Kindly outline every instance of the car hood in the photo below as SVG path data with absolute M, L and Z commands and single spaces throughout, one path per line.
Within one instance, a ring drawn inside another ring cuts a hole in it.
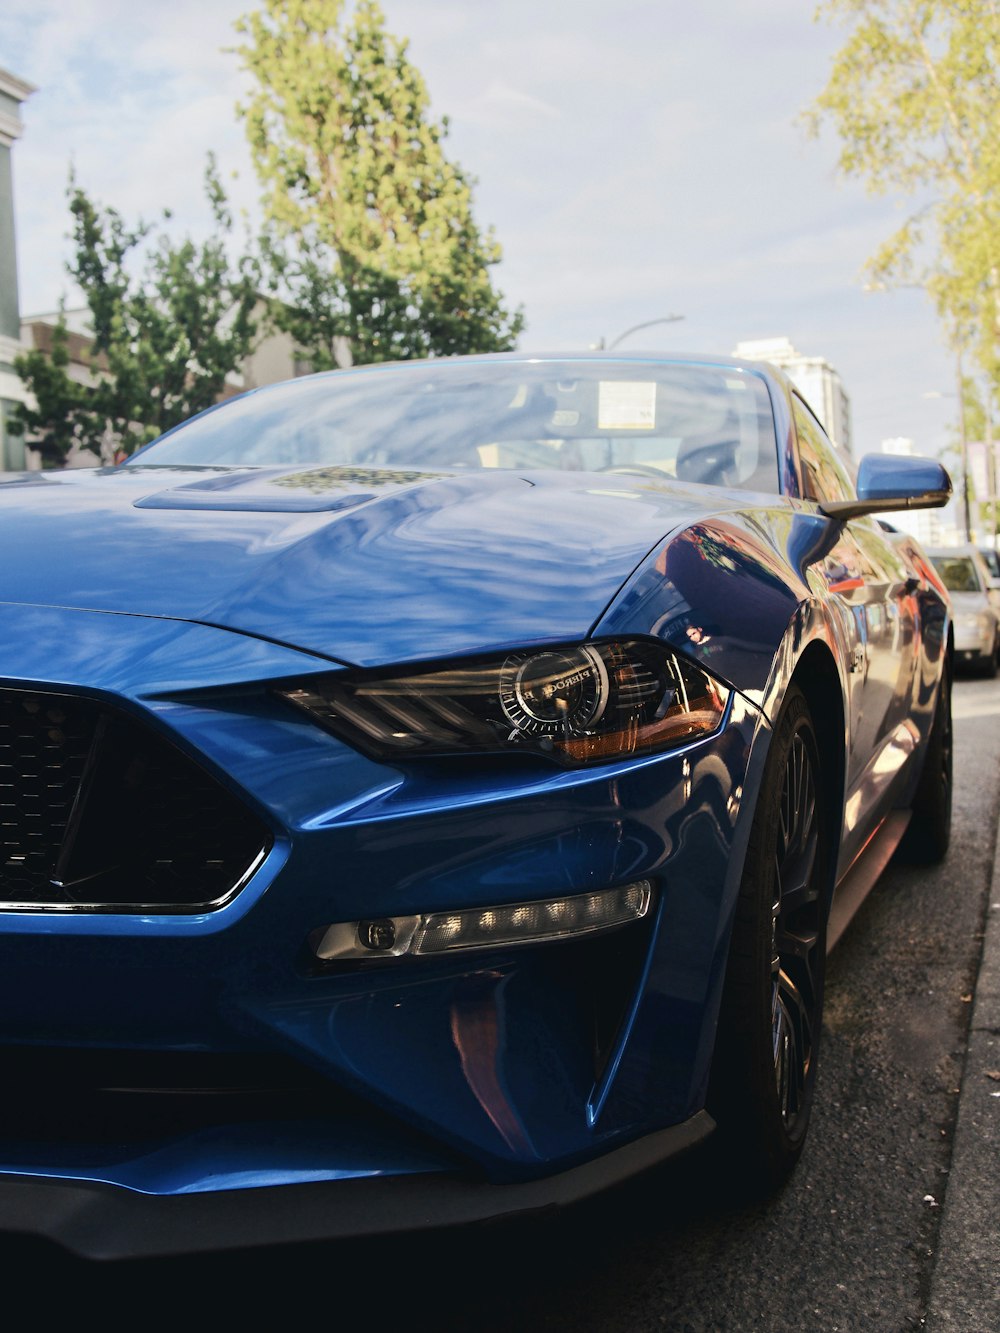
M 124 468 L 21 475 L 0 480 L 0 601 L 176 619 L 213 625 L 283 643 L 343 662 L 369 666 L 584 636 L 650 549 L 675 527 L 738 505 L 739 496 L 716 489 L 622 476 L 485 471 L 438 474 L 340 468 L 182 469 L 134 465 Z
M 956 613 L 967 614 L 981 613 L 993 609 L 990 598 L 986 592 L 952 591 L 949 595 Z

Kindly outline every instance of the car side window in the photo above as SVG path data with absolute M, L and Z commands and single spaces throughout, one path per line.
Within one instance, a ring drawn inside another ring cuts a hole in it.
M 818 502 L 850 499 L 856 497 L 850 475 L 819 423 L 802 400 L 793 395 L 792 405 L 797 438 L 804 498 Z

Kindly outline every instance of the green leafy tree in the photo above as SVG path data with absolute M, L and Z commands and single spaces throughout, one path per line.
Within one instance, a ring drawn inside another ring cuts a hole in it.
M 816 16 L 845 22 L 851 29 L 847 40 L 834 59 L 829 81 L 806 117 L 814 131 L 831 121 L 841 139 L 839 166 L 843 173 L 862 179 L 873 194 L 894 191 L 914 199 L 914 211 L 868 262 L 874 281 L 887 285 L 915 282 L 929 290 L 948 326 L 950 342 L 958 350 L 968 348 L 995 384 L 1000 366 L 1000 10 L 997 0 L 822 0 Z
M 37 348 L 15 358 L 15 369 L 32 393 L 38 405 L 33 407 L 20 403 L 16 406 L 10 424 L 13 433 L 27 433 L 32 448 L 40 454 L 44 467 L 60 466 L 74 446 L 86 447 L 92 443 L 99 444 L 104 424 L 91 409 L 92 391 L 70 375 L 69 334 L 62 313 L 52 333 L 52 348 Z
M 259 261 L 246 255 L 233 265 L 227 254 L 233 221 L 214 161 L 210 158 L 204 181 L 215 224 L 213 235 L 201 245 L 187 238 L 176 244 L 163 231 L 143 222 L 131 228 L 114 208 L 102 209 L 71 179 L 69 194 L 74 255 L 67 267 L 87 302 L 91 331 L 89 383 L 78 383 L 69 373 L 68 336 L 62 321 L 55 332 L 51 354 L 39 349 L 17 358 L 16 369 L 37 401 L 34 407 L 20 407 L 15 422 L 48 464 L 61 463 L 74 442 L 107 453 L 127 453 L 220 399 L 228 376 L 250 352 L 257 330 L 255 310 L 259 303 Z
M 507 311 L 489 276 L 502 254 L 492 231 L 481 232 L 473 218 L 472 181 L 443 151 L 448 124 L 432 119 L 426 85 L 407 55 L 407 43 L 386 32 L 381 8 L 371 0 L 265 0 L 261 8 L 238 21 L 237 28 L 248 40 L 237 49 L 256 86 L 239 113 L 244 117 L 270 227 L 267 249 L 278 324 L 290 331 L 317 367 L 333 364 L 344 339 L 355 363 L 512 348 L 523 325 L 522 313 Z

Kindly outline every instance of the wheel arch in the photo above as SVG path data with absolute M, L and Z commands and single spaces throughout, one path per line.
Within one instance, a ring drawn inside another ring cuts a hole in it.
M 798 686 L 805 697 L 811 717 L 826 781 L 825 802 L 831 816 L 828 844 L 830 860 L 829 891 L 831 898 L 843 823 L 846 779 L 847 728 L 841 679 L 831 650 L 822 639 L 816 639 L 807 645 L 795 666 L 789 684 Z

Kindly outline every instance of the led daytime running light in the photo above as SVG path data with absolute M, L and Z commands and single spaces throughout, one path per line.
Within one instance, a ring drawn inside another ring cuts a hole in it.
M 652 883 L 647 879 L 627 885 L 583 894 L 531 902 L 398 917 L 377 918 L 334 924 L 317 933 L 313 946 L 316 956 L 327 961 L 365 960 L 413 955 L 424 956 L 513 945 L 536 944 L 615 929 L 646 917 L 652 901 Z

